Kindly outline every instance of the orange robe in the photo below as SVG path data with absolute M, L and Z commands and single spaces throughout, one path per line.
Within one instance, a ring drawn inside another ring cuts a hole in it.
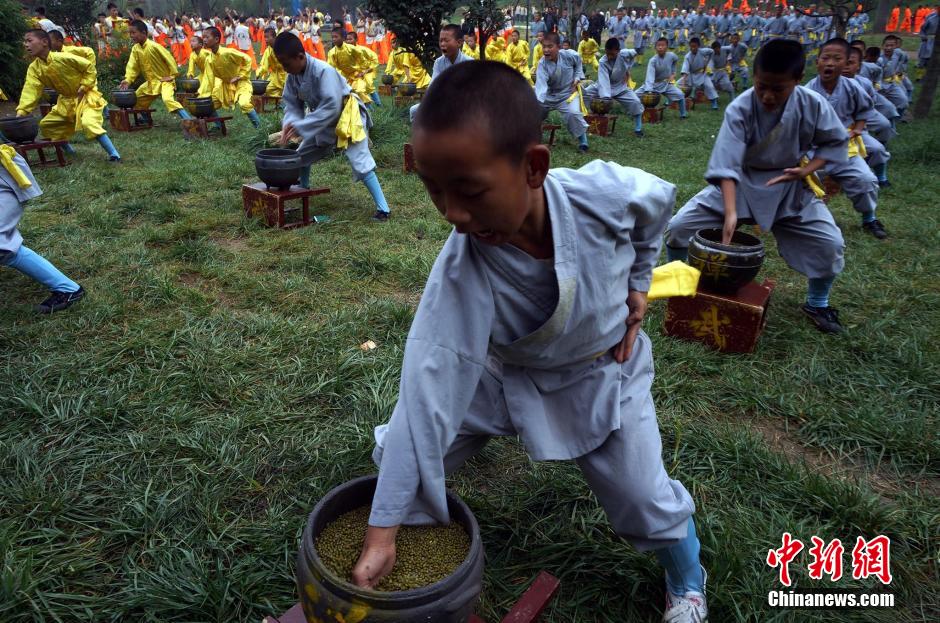
M 889 20 L 885 30 L 888 32 L 895 32 L 898 28 L 900 13 L 899 7 L 895 7 L 891 12 Z
M 912 28 L 912 14 L 910 8 L 905 8 L 904 17 L 899 30 L 910 33 Z

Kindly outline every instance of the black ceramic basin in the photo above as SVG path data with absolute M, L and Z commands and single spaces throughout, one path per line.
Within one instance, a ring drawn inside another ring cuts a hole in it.
M 54 105 L 57 103 L 58 93 L 55 89 L 47 88 L 43 88 L 43 94 L 44 98 L 50 105 Z
M 612 100 L 607 98 L 596 98 L 591 101 L 591 109 L 593 113 L 601 115 L 606 115 L 612 110 Z
M 411 82 L 408 82 L 399 84 L 399 92 L 401 95 L 410 96 L 415 95 L 417 91 L 416 84 Z
M 701 229 L 691 239 L 688 254 L 688 263 L 702 272 L 698 283 L 700 288 L 723 294 L 733 294 L 756 277 L 762 265 L 765 255 L 763 243 L 756 237 L 741 231 L 736 231 L 729 245 L 722 244 L 722 229 Z
M 394 82 L 394 77 L 390 74 L 383 74 L 382 81 L 383 85 L 392 85 Z
M 259 150 L 256 154 L 255 164 L 258 177 L 269 187 L 275 187 L 282 190 L 289 190 L 292 185 L 298 182 L 302 168 L 300 158 L 296 151 L 288 149 L 275 148 Z
M 197 117 L 203 118 L 212 116 L 214 112 L 212 97 L 204 97 L 202 98 L 191 98 L 188 103 L 188 106 L 191 113 Z
M 269 80 L 261 80 L 255 79 L 251 81 L 253 95 L 259 96 L 264 94 L 269 84 Z
M 179 90 L 185 93 L 194 93 L 198 91 L 199 85 L 199 80 L 194 78 L 180 78 L 177 82 Z
M 38 119 L 32 116 L 26 116 L 24 117 L 8 117 L 0 119 L 0 132 L 8 139 L 16 143 L 29 143 L 34 141 L 39 131 Z
M 111 92 L 112 100 L 114 104 L 123 109 L 131 109 L 136 105 L 137 99 L 136 92 L 133 90 L 124 90 L 116 89 Z
M 661 94 L 654 92 L 648 92 L 640 94 L 640 99 L 645 108 L 653 108 L 657 106 L 660 102 L 661 98 Z

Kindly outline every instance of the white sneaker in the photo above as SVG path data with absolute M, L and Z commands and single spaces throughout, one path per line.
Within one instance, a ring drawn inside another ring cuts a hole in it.
M 707 623 L 707 608 L 705 594 L 689 590 L 684 596 L 677 596 L 667 591 L 666 611 L 663 616 L 663 623 Z
M 687 591 L 683 596 L 673 595 L 667 588 L 666 595 L 666 608 L 663 618 L 663 623 L 707 623 L 707 605 L 704 592 Z M 703 591 L 707 582 L 707 573 L 703 566 Z

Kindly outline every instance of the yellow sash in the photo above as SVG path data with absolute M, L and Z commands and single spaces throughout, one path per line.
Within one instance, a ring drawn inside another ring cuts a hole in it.
M 0 163 L 7 171 L 21 188 L 28 188 L 32 186 L 32 183 L 19 166 L 13 159 L 18 154 L 12 146 L 4 144 L 0 146 Z
M 848 157 L 859 156 L 863 158 L 867 158 L 867 152 L 862 137 L 859 135 L 848 140 Z
M 575 97 L 579 97 L 579 104 L 582 115 L 587 115 L 588 111 L 584 103 L 583 95 L 580 83 L 572 94 L 566 101 L 570 103 Z
M 654 268 L 652 272 L 652 282 L 647 296 L 648 300 L 652 300 L 677 296 L 695 296 L 700 275 L 699 270 L 681 261 L 674 261 L 667 264 Z
M 826 194 L 816 173 L 805 176 L 804 181 L 813 192 L 817 198 L 822 199 Z M 800 167 L 806 167 L 810 162 L 807 156 L 802 156 L 800 163 Z
M 352 143 L 357 143 L 365 139 L 366 135 L 359 110 L 360 99 L 352 92 L 347 98 L 340 116 L 335 130 L 337 138 L 337 147 L 341 148 L 345 148 Z

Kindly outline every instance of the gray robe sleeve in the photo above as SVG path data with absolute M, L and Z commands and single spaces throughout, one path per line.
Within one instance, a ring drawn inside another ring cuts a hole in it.
M 445 494 L 444 456 L 456 437 L 476 391 L 484 370 L 495 310 L 490 286 L 472 251 L 472 244 L 468 236 L 452 233 L 433 266 L 406 342 L 398 401 L 381 443 L 383 447 L 378 481 L 369 522 L 372 526 L 389 527 L 403 524 L 449 523 Z
M 654 90 L 654 86 L 656 82 L 656 69 L 654 65 L 657 57 L 653 57 L 647 64 L 646 76 L 644 84 L 644 90 L 649 91 Z
M 822 97 L 817 97 L 816 117 L 812 142 L 814 149 L 814 158 L 821 158 L 830 163 L 843 163 L 848 160 L 847 147 L 848 135 L 835 110 Z
M 548 75 L 547 64 L 544 60 L 537 65 L 535 92 L 536 97 L 539 102 L 544 102 L 548 91 Z
M 282 121 L 282 128 L 290 124 L 295 124 L 303 118 L 305 113 L 303 104 L 299 97 L 296 88 L 296 84 L 300 81 L 294 76 L 288 76 L 283 90 L 282 97 L 284 105 L 284 115 Z
M 718 185 L 722 179 L 732 179 L 738 184 L 741 180 L 741 174 L 745 155 L 747 148 L 747 131 L 748 121 L 745 115 L 744 106 L 740 105 L 741 97 L 728 106 L 706 169 L 705 178 L 708 183 Z
M 295 129 L 304 140 L 314 140 L 320 134 L 335 135 L 335 128 L 342 109 L 344 97 L 344 80 L 334 68 L 330 67 L 317 75 L 315 81 L 306 75 L 301 87 L 317 91 L 318 105 L 301 118 L 293 122 Z
M 630 270 L 629 281 L 629 289 L 644 292 L 649 292 L 652 276 L 652 271 L 659 258 L 664 232 L 675 206 L 676 190 L 674 185 L 665 183 L 652 176 L 647 174 L 655 183 L 643 184 L 647 193 L 631 194 L 626 210 L 633 215 L 633 227 L 627 232 L 621 229 L 621 238 L 626 232 L 635 252 L 635 258 Z M 636 185 L 646 181 L 636 176 Z
M 611 97 L 611 92 L 610 73 L 608 70 L 612 68 L 606 58 L 605 58 L 598 71 L 597 86 L 598 84 L 598 98 L 603 99 L 607 99 Z

